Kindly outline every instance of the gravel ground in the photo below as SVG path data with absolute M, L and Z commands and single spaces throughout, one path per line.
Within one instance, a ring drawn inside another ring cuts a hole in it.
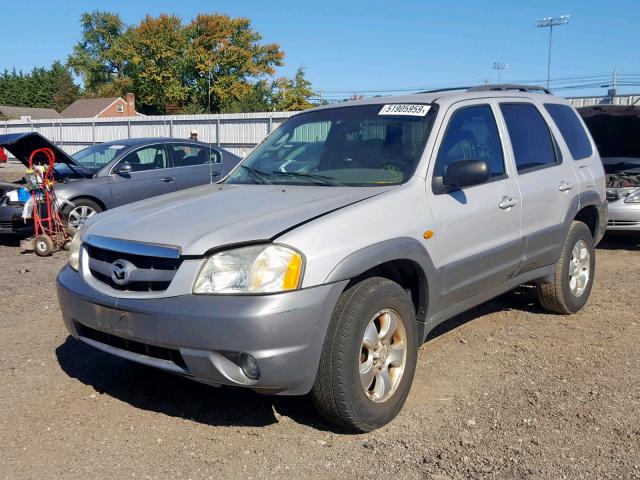
M 569 317 L 546 314 L 538 307 L 533 290 L 523 287 L 443 324 L 420 350 L 415 383 L 403 412 L 389 426 L 367 435 L 350 435 L 337 431 L 319 418 L 306 398 L 271 398 L 240 390 L 209 387 L 109 356 L 71 339 L 64 329 L 55 297 L 54 278 L 67 259 L 64 251 L 45 259 L 21 254 L 16 242 L 0 238 L 0 457 L 0 478 L 289 478 L 367 478 L 378 477 L 448 479 L 476 478 L 579 479 L 587 478 L 640 479 L 640 315 L 640 236 L 607 238 L 597 251 L 597 277 L 590 301 L 581 313 Z

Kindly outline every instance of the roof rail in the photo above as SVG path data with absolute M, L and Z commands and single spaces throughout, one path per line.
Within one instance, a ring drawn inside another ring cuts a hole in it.
M 539 86 L 524 85 L 512 84 L 486 84 L 468 88 L 468 92 L 491 91 L 509 91 L 532 92 L 538 92 L 542 93 L 551 94 L 551 92 L 546 88 Z
M 467 91 L 470 87 L 462 86 L 464 87 L 453 87 L 436 89 L 417 92 L 415 93 L 418 94 L 432 93 L 443 92 L 460 90 Z

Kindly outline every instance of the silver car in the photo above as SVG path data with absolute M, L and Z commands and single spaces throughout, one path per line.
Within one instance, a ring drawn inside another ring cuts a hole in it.
M 89 146 L 70 156 L 36 132 L 16 134 L 0 135 L 0 143 L 26 166 L 31 152 L 40 148 L 50 148 L 56 153 L 55 176 L 57 182 L 55 190 L 64 217 L 72 227 L 78 227 L 88 218 L 102 211 L 147 198 L 218 181 L 226 175 L 236 166 L 240 159 L 226 150 L 202 142 L 171 138 L 143 138 L 112 141 Z
M 65 324 L 76 339 L 111 354 L 211 384 L 243 387 L 267 394 L 302 395 L 309 393 L 319 411 L 330 421 L 356 431 L 368 431 L 386 424 L 397 415 L 408 396 L 416 366 L 418 347 L 439 323 L 526 282 L 537 286 L 540 302 L 549 311 L 570 315 L 585 306 L 594 281 L 595 249 L 607 225 L 604 173 L 598 153 L 579 116 L 567 102 L 540 89 L 503 85 L 377 98 L 325 106 L 293 116 L 272 133 L 222 182 L 139 202 L 90 218 L 72 241 L 69 264 L 58 274 L 58 295 Z
M 640 106 L 635 106 L 602 105 L 578 109 L 591 133 L 601 156 L 606 174 L 606 180 L 609 217 L 607 229 L 613 231 L 640 231 L 640 141 L 637 136 L 640 131 Z

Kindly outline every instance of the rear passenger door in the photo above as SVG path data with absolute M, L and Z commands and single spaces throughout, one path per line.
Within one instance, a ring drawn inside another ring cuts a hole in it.
M 177 174 L 177 187 L 179 190 L 218 181 L 221 177 L 221 153 L 215 148 L 210 146 L 186 142 L 184 143 L 176 143 L 168 145 L 171 152 L 174 167 Z
M 500 101 L 500 108 L 509 140 L 509 155 L 513 161 L 517 172 L 517 179 L 522 199 L 522 230 L 524 245 L 524 258 L 518 273 L 523 273 L 552 264 L 556 262 L 566 234 L 564 223 L 565 217 L 578 190 L 577 177 L 570 163 L 564 159 L 555 137 L 550 128 L 547 113 L 538 108 L 533 102 L 510 100 Z
M 444 308 L 505 283 L 514 274 L 520 263 L 523 252 L 520 233 L 521 205 L 517 184 L 510 166 L 506 160 L 500 132 L 496 119 L 497 104 L 486 100 L 455 103 L 447 112 L 443 124 L 447 126 L 438 133 L 435 162 L 431 161 L 428 199 L 435 222 L 435 236 L 437 252 L 437 265 L 442 275 L 442 292 L 440 308 Z M 437 187 L 442 181 L 449 164 L 461 160 L 483 160 L 489 165 L 490 179 L 485 183 L 443 193 Z
M 110 182 L 114 206 L 122 205 L 154 196 L 172 192 L 176 187 L 176 176 L 170 165 L 167 152 L 164 145 L 156 144 L 142 147 L 128 154 L 113 167 L 112 172 L 117 171 L 117 166 L 125 161 L 132 166 L 131 172 L 122 174 L 112 173 Z

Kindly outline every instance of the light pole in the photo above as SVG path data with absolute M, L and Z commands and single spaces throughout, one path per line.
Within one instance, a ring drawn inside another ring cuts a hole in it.
M 500 83 L 501 79 L 501 72 L 508 69 L 509 65 L 506 63 L 498 62 L 494 62 L 492 68 L 498 72 L 498 83 Z
M 547 81 L 546 85 L 547 89 L 549 88 L 550 72 L 551 57 L 552 37 L 553 27 L 568 24 L 570 16 L 568 15 L 563 15 L 557 18 L 549 17 L 545 17 L 537 20 L 536 26 L 539 28 L 549 28 L 549 41 L 548 54 L 547 77 Z

